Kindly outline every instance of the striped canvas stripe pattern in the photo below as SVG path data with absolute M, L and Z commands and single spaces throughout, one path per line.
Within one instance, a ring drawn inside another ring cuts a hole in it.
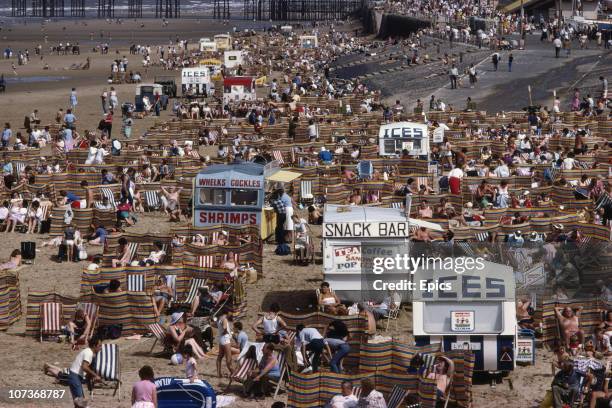
M 241 383 L 245 382 L 248 378 L 248 374 L 257 367 L 257 361 L 252 358 L 243 358 L 243 359 L 239 368 L 232 377 L 231 379 Z
M 149 210 L 156 210 L 160 208 L 161 204 L 160 198 L 159 196 L 159 192 L 155 190 L 147 190 L 149 191 L 144 191 L 146 203 Z
M 313 199 L 312 188 L 312 181 L 310 180 L 303 180 L 301 181 L 300 190 L 300 194 L 302 199 Z
M 128 252 L 130 253 L 130 257 L 129 258 L 130 262 L 135 260 L 137 256 L 139 245 L 139 244 L 134 242 L 130 242 L 129 244 L 128 242 Z
M 278 161 L 281 165 L 285 163 L 284 160 L 282 153 L 280 150 L 273 150 L 272 153 L 274 160 Z
M 116 208 L 116 204 L 113 191 L 109 188 L 103 187 L 100 190 L 102 196 L 107 198 L 110 205 L 114 208 Z
M 92 300 L 99 305 L 99 316 L 98 318 L 100 326 L 122 324 L 122 335 L 127 336 L 134 334 L 140 334 L 147 333 L 149 325 L 155 323 L 157 319 L 151 296 L 144 292 L 133 292 L 123 291 L 115 293 L 105 293 L 101 294 L 95 293 L 92 296 Z
M 612 199 L 608 193 L 604 191 L 597 200 L 595 204 L 595 210 L 597 210 L 600 208 L 608 206 L 612 204 Z
M 133 292 L 144 292 L 145 290 L 145 275 L 141 274 L 129 274 L 127 277 L 127 290 Z
M 192 281 L 191 286 L 184 303 L 189 304 L 191 304 L 194 300 L 198 292 L 199 288 L 205 285 L 206 281 L 205 279 L 195 278 L 193 278 Z
M 479 242 L 485 242 L 488 238 L 488 232 L 479 232 L 475 234 L 476 240 Z
M 53 302 L 47 303 L 41 303 L 41 335 L 48 335 L 59 334 L 61 330 L 62 311 L 62 307 L 61 303 Z
M 10 274 L 0 277 L 0 330 L 7 330 L 9 326 L 21 318 L 21 301 L 18 276 Z
M 387 408 L 399 408 L 405 399 L 408 392 L 407 390 L 395 385 L 392 390 L 391 394 L 389 396 L 387 404 Z
M 214 268 L 215 266 L 215 256 L 213 255 L 203 255 L 198 257 L 198 266 L 201 268 Z
M 120 372 L 119 367 L 119 350 L 117 344 L 103 344 L 102 348 L 95 358 L 95 370 L 102 379 L 109 381 L 118 381 Z

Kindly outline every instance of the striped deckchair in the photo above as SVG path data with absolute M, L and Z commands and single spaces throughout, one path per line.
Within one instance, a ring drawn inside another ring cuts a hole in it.
M 433 353 L 424 353 L 420 356 L 422 356 L 424 362 L 423 365 L 424 371 L 425 373 L 429 373 L 433 371 L 434 363 L 435 365 L 436 355 Z
M 475 237 L 478 242 L 486 242 L 489 236 L 488 232 L 479 232 L 475 234 Z
M 273 159 L 277 161 L 280 165 L 285 164 L 285 163 L 282 152 L 279 150 L 273 150 L 272 153 Z
M 407 390 L 397 385 L 394 385 L 391 393 L 388 398 L 387 407 L 390 408 L 400 408 L 402 405 L 408 393 Z
M 191 285 L 188 293 L 185 299 L 182 303 L 190 305 L 194 300 L 197 294 L 200 287 L 204 287 L 205 286 L 207 281 L 206 279 L 198 278 L 193 278 L 191 282 Z
M 107 384 L 109 382 L 114 385 L 114 391 L 113 396 L 117 395 L 118 390 L 120 396 L 121 376 L 119 353 L 119 349 L 117 344 L 103 344 L 101 349 L 96 356 L 93 366 L 94 370 L 102 379 Z M 94 390 L 97 384 L 90 381 L 90 395 L 93 400 Z
M 362 391 L 362 390 L 361 386 L 354 386 L 352 390 L 353 395 L 358 399 L 360 399 Z
M 40 341 L 42 342 L 44 336 L 57 335 L 61 334 L 63 311 L 62 304 L 57 302 L 46 302 L 40 304 Z
M 91 328 L 89 337 L 92 337 L 96 330 L 96 326 L 97 326 L 99 306 L 97 304 L 89 302 L 83 302 L 78 305 L 78 308 L 82 309 L 85 313 L 90 319 L 91 323 Z
M 20 161 L 15 161 L 14 164 L 14 169 L 15 175 L 18 179 L 19 177 L 19 175 L 26 169 L 24 168 L 28 165 L 24 162 Z
M 166 333 L 163 327 L 159 323 L 155 323 L 148 326 L 149 331 L 152 333 L 155 338 L 155 340 L 150 350 L 150 354 L 152 354 L 155 347 L 159 340 L 163 347 L 163 352 L 171 350 L 171 346 L 166 340 Z
M 107 198 L 110 205 L 115 209 L 117 204 L 115 200 L 113 190 L 107 187 L 103 187 L 99 189 L 102 196 Z
M 127 290 L 131 292 L 145 292 L 145 282 L 146 278 L 144 274 L 127 274 Z
M 300 186 L 300 193 L 301 201 L 304 202 L 311 202 L 314 200 L 314 196 L 312 193 L 312 181 L 310 180 L 302 180 Z
M 149 211 L 159 210 L 161 206 L 161 201 L 159 196 L 159 192 L 155 190 L 147 190 L 149 191 L 144 191 L 146 204 Z
M 593 209 L 597 210 L 600 208 L 608 206 L 612 204 L 612 199 L 608 193 L 604 191 L 604 193 L 600 195 L 595 204 L 595 208 Z
M 176 300 L 177 296 L 176 291 L 176 287 L 177 275 L 166 275 L 166 285 L 172 289 L 172 301 Z
M 215 266 L 215 256 L 213 255 L 201 255 L 203 256 L 198 256 L 198 266 L 201 268 L 214 268 Z
M 136 259 L 139 247 L 139 244 L 135 242 L 131 242 L 129 243 L 128 244 L 128 250 L 130 254 L 129 261 L 130 262 L 134 261 Z
M 229 388 L 233 381 L 243 384 L 247 381 L 249 373 L 257 367 L 257 363 L 256 359 L 252 358 L 243 357 L 240 363 L 240 367 L 234 373 L 230 378 L 229 383 L 227 387 Z
M 403 205 L 403 202 L 392 202 L 391 204 L 391 208 L 398 209 L 402 209 Z
M 45 205 L 41 205 L 40 208 L 42 213 L 41 220 L 37 222 L 36 230 L 39 234 L 40 233 L 42 226 L 42 222 L 48 220 L 51 210 L 53 206 L 52 204 L 47 204 Z
M 277 381 L 274 396 L 275 399 L 280 389 L 281 384 L 282 384 L 284 380 L 286 385 L 286 378 L 288 378 L 288 368 L 286 362 L 286 351 L 282 351 L 277 353 L 277 358 L 279 367 L 281 372 L 278 382 Z M 269 381 L 274 385 L 274 381 Z M 293 333 L 295 337 L 295 332 L 293 332 Z M 289 340 L 292 341 L 294 340 Z

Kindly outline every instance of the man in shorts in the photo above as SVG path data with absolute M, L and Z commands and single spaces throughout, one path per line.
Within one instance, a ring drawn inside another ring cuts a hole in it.
M 77 355 L 70 368 L 67 380 L 73 400 L 85 398 L 82 385 L 86 378 L 89 377 L 95 382 L 102 381 L 101 377 L 97 374 L 91 366 L 93 360 L 97 353 L 101 350 L 102 344 L 101 340 L 95 336 L 88 341 L 88 347 L 84 349 Z M 75 407 L 78 406 L 75 402 Z

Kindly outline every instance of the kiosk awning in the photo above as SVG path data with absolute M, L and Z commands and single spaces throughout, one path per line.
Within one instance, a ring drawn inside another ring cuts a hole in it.
M 426 221 L 419 219 L 409 218 L 409 223 L 416 226 L 420 227 L 424 227 L 431 230 L 440 232 L 444 232 L 444 229 L 438 224 Z
M 271 175 L 266 177 L 266 180 L 274 182 L 280 182 L 285 183 L 290 182 L 300 177 L 301 177 L 301 173 L 294 172 L 286 170 L 279 170 Z

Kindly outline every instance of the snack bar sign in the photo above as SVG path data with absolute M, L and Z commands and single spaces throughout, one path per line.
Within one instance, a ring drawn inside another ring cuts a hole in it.
M 410 232 L 409 227 L 409 222 L 395 221 L 397 222 L 358 222 L 336 223 L 324 223 L 323 228 L 323 238 L 407 238 Z

